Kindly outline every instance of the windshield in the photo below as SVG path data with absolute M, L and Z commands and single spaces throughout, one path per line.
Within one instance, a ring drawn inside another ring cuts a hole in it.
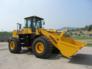
M 33 28 L 42 28 L 42 25 L 44 21 L 42 20 L 34 20 L 36 21 L 27 20 L 26 22 L 26 26 L 24 27 Z
M 42 28 L 42 21 L 35 21 L 37 22 L 33 24 L 35 24 L 35 28 Z

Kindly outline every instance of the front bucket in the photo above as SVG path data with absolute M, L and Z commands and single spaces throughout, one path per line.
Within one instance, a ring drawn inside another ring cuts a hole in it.
M 39 30 L 41 31 L 41 35 L 42 34 L 49 39 L 49 42 L 50 40 L 53 45 L 54 46 L 59 50 L 62 55 L 69 58 L 77 53 L 80 49 L 86 45 L 86 43 L 79 41 L 76 40 L 71 37 L 66 35 L 64 31 L 63 31 L 60 33 L 49 31 L 47 31 L 43 29 Z
M 70 57 L 76 54 L 80 49 L 86 45 L 86 43 L 76 40 L 75 40 L 70 37 L 68 37 L 62 36 L 61 40 L 59 41 L 57 47 L 60 51 L 62 55 L 69 58 Z

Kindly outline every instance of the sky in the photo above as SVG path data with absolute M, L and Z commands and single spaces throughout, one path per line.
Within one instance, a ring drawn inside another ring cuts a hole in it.
M 63 27 L 85 27 L 83 26 L 92 24 L 92 0 L 0 0 L 0 31 L 11 31 L 15 29 L 16 29 L 16 23 L 22 23 L 20 24 L 24 25 L 24 18 L 29 16 L 33 16 L 34 15 L 39 16 L 45 19 L 45 26 L 43 27 L 48 28 L 59 29 Z

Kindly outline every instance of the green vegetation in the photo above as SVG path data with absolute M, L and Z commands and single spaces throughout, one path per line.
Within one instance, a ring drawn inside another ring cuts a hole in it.
M 92 48 L 92 37 L 82 36 L 75 36 L 74 38 L 78 40 L 87 42 L 87 46 L 91 46 Z
M 87 46 L 92 47 L 92 43 L 87 43 Z
M 75 39 L 84 40 L 90 39 L 89 40 L 91 39 L 92 41 L 92 37 L 82 36 L 74 36 Z
M 88 25 L 82 28 L 72 28 L 68 29 L 69 34 L 74 38 L 80 40 L 87 42 L 88 46 L 92 46 L 92 25 Z
M 92 25 L 87 25 L 89 26 L 85 26 L 84 29 L 84 30 L 91 31 L 92 31 Z
M 0 32 L 0 42 L 4 42 L 8 41 L 8 40 L 11 36 L 11 32 Z

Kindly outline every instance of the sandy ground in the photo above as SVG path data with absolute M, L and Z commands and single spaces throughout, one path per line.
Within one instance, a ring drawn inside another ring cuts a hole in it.
M 26 52 L 26 51 L 20 54 L 13 54 L 8 51 L 8 44 L 6 43 L 0 43 L 0 69 L 92 69 L 92 47 L 86 47 L 79 51 L 76 56 L 72 57 L 71 59 L 67 59 L 59 55 L 55 56 L 51 57 L 53 58 L 47 59 L 40 59 L 35 57 L 32 53 L 28 52 Z

